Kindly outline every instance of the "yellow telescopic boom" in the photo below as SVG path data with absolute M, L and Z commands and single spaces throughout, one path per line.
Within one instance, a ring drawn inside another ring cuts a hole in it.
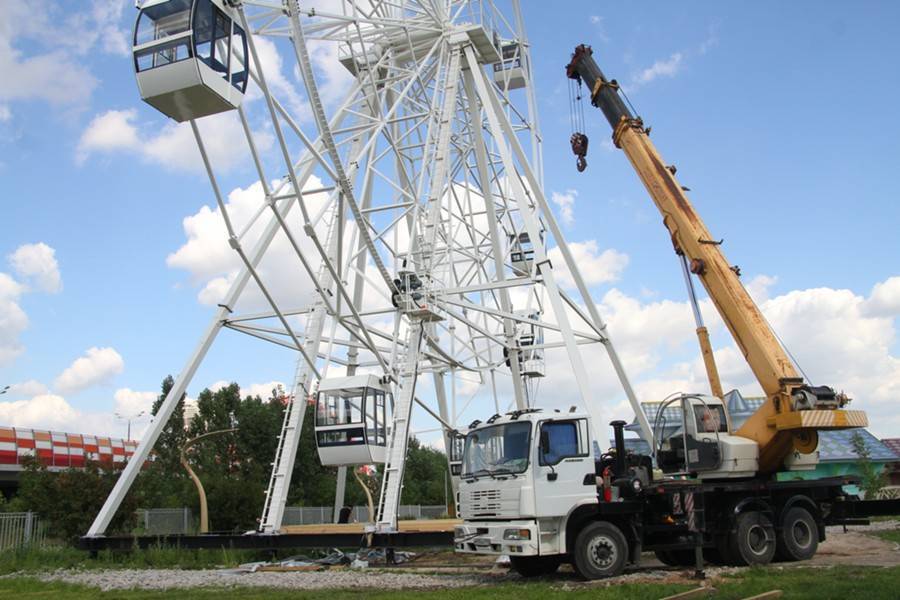
M 735 434 L 758 442 L 760 471 L 767 474 L 778 470 L 793 448 L 806 453 L 816 450 L 819 429 L 842 429 L 867 426 L 867 418 L 864 412 L 841 409 L 849 401 L 842 393 L 837 395 L 831 387 L 808 385 L 799 374 L 757 306 L 741 283 L 738 270 L 729 264 L 716 241 L 697 214 L 674 175 L 675 168 L 668 168 L 651 142 L 641 119 L 633 116 L 622 100 L 616 80 L 607 80 L 593 59 L 590 47 L 582 45 L 577 47 L 567 68 L 568 77 L 582 81 L 589 89 L 592 104 L 601 109 L 613 129 L 613 143 L 625 153 L 663 217 L 663 222 L 670 234 L 676 251 L 683 254 L 689 263 L 690 271 L 699 278 L 743 354 L 766 395 L 766 401 Z

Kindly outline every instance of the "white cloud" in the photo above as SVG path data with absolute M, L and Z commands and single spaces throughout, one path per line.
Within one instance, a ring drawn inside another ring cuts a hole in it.
M 578 191 L 574 189 L 567 189 L 565 193 L 556 192 L 552 192 L 551 197 L 552 202 L 558 206 L 561 220 L 565 225 L 571 225 L 574 221 L 574 204 Z
M 42 291 L 50 293 L 56 293 L 62 290 L 62 283 L 58 265 L 55 255 L 55 250 L 43 242 L 22 245 L 12 254 L 8 257 L 9 263 L 19 276 L 32 281 Z
M 18 303 L 19 298 L 24 291 L 23 286 L 5 273 L 0 272 L 0 366 L 4 366 L 9 364 L 25 350 L 19 341 L 19 335 L 28 327 L 29 321 L 27 316 Z
M 869 298 L 862 307 L 865 313 L 872 316 L 887 316 L 900 314 L 900 277 L 896 276 L 876 284 L 873 288 Z
M 79 164 L 83 163 L 92 151 L 113 152 L 119 150 L 133 150 L 139 148 L 140 144 L 137 129 L 132 123 L 136 116 L 136 109 L 110 110 L 94 118 L 83 133 L 78 143 L 76 159 Z
M 604 20 L 604 17 L 597 15 L 589 15 L 589 21 L 595 28 L 594 37 L 604 43 L 609 42 L 609 37 L 606 31 Z
M 23 382 L 11 385 L 8 394 L 11 397 L 21 396 L 28 397 L 32 397 L 49 393 L 47 386 L 40 382 L 35 380 L 28 380 Z
M 184 218 L 183 226 L 187 239 L 183 245 L 166 258 L 168 267 L 187 270 L 193 283 L 203 285 L 197 297 L 202 304 L 214 305 L 222 301 L 243 263 L 228 243 L 222 216 L 218 207 L 203 206 L 197 213 Z M 257 269 L 277 300 L 295 308 L 308 304 L 312 292 L 307 283 L 308 279 L 285 235 L 279 233 Z M 234 227 L 243 231 L 265 200 L 261 183 L 257 182 L 245 188 L 237 188 L 229 193 L 225 204 Z M 306 257 L 316 257 L 317 253 L 311 240 L 299 227 L 299 217 L 286 219 Z M 271 213 L 268 209 L 249 229 L 242 242 L 245 248 L 252 248 L 260 236 Z M 241 307 L 268 308 L 255 284 L 250 284 L 242 297 Z M 315 215 L 323 205 L 326 195 L 322 193 L 304 197 L 310 212 Z M 322 188 L 322 182 L 313 175 L 307 183 L 307 189 Z M 312 260 L 314 269 L 319 261 Z
M 144 414 L 149 415 L 151 411 L 153 403 L 157 398 L 157 393 L 150 391 L 136 391 L 129 388 L 119 388 L 114 394 L 114 411 L 124 418 L 131 417 L 136 417 L 143 412 Z
M 7 122 L 12 119 L 12 114 L 8 106 L 0 104 L 0 122 Z
M 136 123 L 137 111 L 133 109 L 123 110 L 109 110 L 95 117 L 81 135 L 76 151 L 75 159 L 77 164 L 83 164 L 93 153 L 114 154 L 124 151 L 137 155 L 147 162 L 157 164 L 174 171 L 202 172 L 204 168 L 190 124 L 169 121 L 157 132 L 148 125 Z M 213 169 L 220 171 L 232 169 L 250 158 L 249 151 L 244 132 L 236 112 L 232 111 L 211 116 L 197 121 Z M 268 131 L 254 132 L 254 141 L 259 151 L 264 152 L 271 148 L 274 139 Z
M 668 59 L 662 60 L 658 60 L 651 66 L 634 75 L 632 79 L 632 88 L 647 84 L 655 80 L 660 77 L 673 77 L 679 73 L 683 65 L 683 61 L 684 55 L 680 52 L 674 52 Z
M 54 394 L 41 394 L 25 400 L 9 402 L 0 402 L 0 421 L 5 425 L 17 427 L 29 427 L 43 429 L 67 429 L 71 431 L 81 431 L 75 428 L 79 425 L 79 414 L 62 396 Z
M 34 286 L 26 285 L 32 281 L 38 290 L 49 292 L 58 292 L 61 288 L 61 279 L 55 256 L 55 250 L 46 244 L 40 243 L 22 245 L 7 257 L 8 262 L 18 275 L 29 281 L 24 283 L 16 280 L 7 273 L 0 272 L 0 366 L 8 365 L 25 350 L 19 340 L 20 334 L 26 330 L 29 324 L 29 319 L 19 303 L 22 295 L 32 291 Z
M 0 89 L 0 100 L 23 101 L 38 99 L 59 106 L 84 106 L 99 82 L 84 65 L 83 57 L 97 50 L 119 56 L 127 56 L 130 49 L 127 32 L 119 26 L 126 3 L 116 0 L 94 0 L 86 7 L 81 4 L 74 10 L 68 6 L 57 6 L 47 2 L 28 2 L 24 0 L 6 0 L 3 4 L 3 17 L 0 21 L 0 76 L 5 83 Z M 23 39 L 31 42 L 27 53 L 21 49 Z
M 582 242 L 570 242 L 568 246 L 587 286 L 616 281 L 628 263 L 628 256 L 613 249 L 607 249 L 600 254 L 596 240 L 589 240 Z M 561 285 L 571 288 L 575 286 L 574 280 L 567 268 L 559 248 L 553 246 L 548 253 L 558 281 Z
M 124 362 L 120 354 L 114 349 L 110 347 L 99 348 L 93 347 L 87 350 L 84 356 L 78 358 L 55 379 L 54 389 L 65 394 L 74 393 L 98 384 L 105 382 L 124 370 Z
M 271 399 L 273 390 L 280 388 L 283 391 L 288 389 L 283 382 L 274 380 L 264 383 L 258 383 L 252 384 L 246 387 L 241 386 L 241 396 L 258 396 L 264 401 Z
M 117 391 L 112 402 L 96 411 L 81 410 L 71 404 L 61 395 L 47 392 L 46 387 L 38 382 L 31 381 L 20 385 L 18 390 L 25 399 L 0 402 L 0 423 L 7 426 L 62 431 L 72 433 L 91 434 L 124 438 L 127 431 L 127 419 L 115 417 L 114 410 L 125 416 L 138 414 L 142 409 L 149 410 L 149 404 L 156 395 L 151 392 L 137 392 L 124 388 Z M 132 437 L 139 439 L 141 432 L 150 419 L 141 418 L 136 420 L 132 418 Z M 37 393 L 25 394 L 28 389 Z

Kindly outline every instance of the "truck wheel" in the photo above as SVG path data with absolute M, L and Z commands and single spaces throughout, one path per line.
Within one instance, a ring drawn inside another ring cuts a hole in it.
M 510 567 L 521 576 L 527 578 L 553 574 L 557 571 L 561 563 L 561 557 L 557 556 L 520 556 L 516 557 L 510 557 Z
M 728 555 L 729 561 L 738 566 L 759 565 L 765 565 L 772 561 L 776 549 L 774 528 L 769 518 L 759 512 L 751 511 L 739 514 L 736 520 L 736 531 L 729 536 L 729 542 Z
M 780 560 L 789 561 L 807 560 L 813 557 L 817 551 L 818 541 L 818 530 L 815 520 L 805 508 L 793 507 L 785 513 L 781 532 L 776 535 L 776 555 Z
M 625 566 L 628 555 L 628 543 L 619 528 L 609 522 L 597 521 L 589 524 L 579 533 L 575 541 L 573 556 L 573 566 L 577 574 L 584 579 L 591 580 L 615 576 L 621 573 Z

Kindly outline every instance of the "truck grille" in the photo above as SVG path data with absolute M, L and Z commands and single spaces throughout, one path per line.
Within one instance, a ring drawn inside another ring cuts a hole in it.
M 504 493 L 496 489 L 485 489 L 481 490 L 474 490 L 461 494 L 461 513 L 465 518 L 514 516 L 518 511 L 518 495 L 517 490 L 508 490 Z

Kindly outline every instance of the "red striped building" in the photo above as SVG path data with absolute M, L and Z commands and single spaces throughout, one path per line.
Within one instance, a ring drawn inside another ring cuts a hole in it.
M 138 442 L 114 438 L 10 427 L 0 427 L 0 470 L 11 471 L 19 470 L 31 457 L 35 457 L 44 465 L 51 468 L 83 468 L 88 460 L 111 465 L 125 462 L 134 452 Z

